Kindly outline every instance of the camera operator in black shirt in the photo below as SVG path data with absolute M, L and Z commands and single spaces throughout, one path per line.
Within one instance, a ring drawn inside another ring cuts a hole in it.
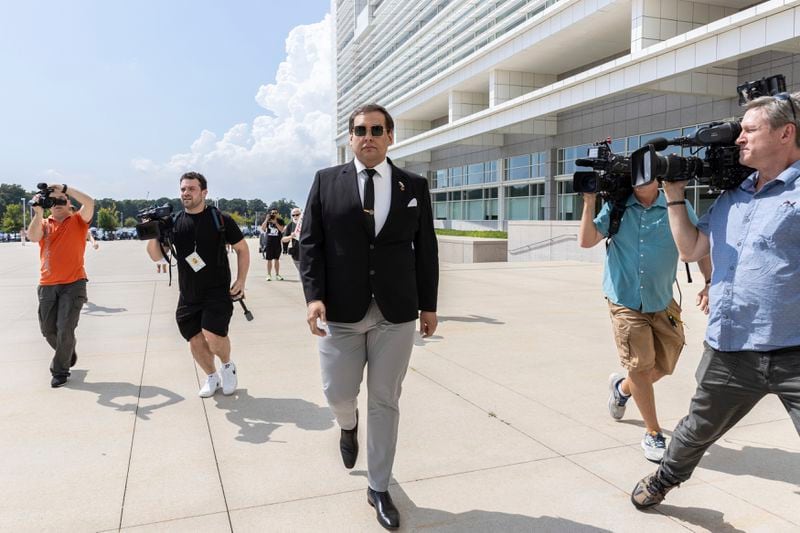
M 282 281 L 283 278 L 280 274 L 280 258 L 282 250 L 281 243 L 281 235 L 285 228 L 285 221 L 280 217 L 277 209 L 271 209 L 261 226 L 261 231 L 266 234 L 265 258 L 267 262 L 267 272 L 268 270 L 267 282 L 272 280 L 272 269 L 274 265 L 276 281 Z
M 237 385 L 236 367 L 230 356 L 231 348 L 227 330 L 233 311 L 232 297 L 239 298 L 244 297 L 244 289 L 250 260 L 248 247 L 240 229 L 233 219 L 211 206 L 206 206 L 207 182 L 203 174 L 188 172 L 180 178 L 181 200 L 185 210 L 175 216 L 173 241 L 178 268 L 180 293 L 176 315 L 177 323 L 181 334 L 188 342 L 194 359 L 207 375 L 205 382 L 198 393 L 200 397 L 211 397 L 221 387 L 225 395 L 233 394 Z M 237 255 L 237 278 L 231 285 L 231 273 L 225 244 L 231 244 Z M 152 260 L 159 261 L 165 256 L 158 239 L 148 240 L 147 249 Z M 220 358 L 222 366 L 217 374 L 214 355 Z

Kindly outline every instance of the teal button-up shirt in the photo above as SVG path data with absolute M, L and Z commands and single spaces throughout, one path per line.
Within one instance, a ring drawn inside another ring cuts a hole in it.
M 673 297 L 672 286 L 676 276 L 679 254 L 672 238 L 664 193 L 660 190 L 657 199 L 649 208 L 645 208 L 632 193 L 628 199 L 618 233 L 613 236 L 605 261 L 603 288 L 605 295 L 613 303 L 646 313 L 664 311 Z M 602 235 L 608 236 L 611 204 L 606 202 L 598 216 L 593 221 Z M 696 224 L 697 218 L 692 206 L 687 203 L 687 209 L 690 220 Z

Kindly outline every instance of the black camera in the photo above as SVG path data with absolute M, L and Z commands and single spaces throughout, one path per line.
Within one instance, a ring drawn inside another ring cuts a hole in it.
M 739 148 L 736 141 L 741 132 L 740 120 L 725 122 L 715 122 L 699 128 L 694 135 L 667 140 L 662 138 L 655 139 L 631 154 L 631 165 L 632 183 L 635 187 L 646 184 L 655 179 L 661 181 L 682 181 L 696 179 L 700 185 L 707 185 L 712 193 L 734 189 L 755 170 L 739 164 Z M 774 95 L 785 92 L 786 88 L 784 75 L 777 75 L 745 83 L 737 87 L 740 106 L 760 96 Z M 672 154 L 664 155 L 657 153 L 670 145 L 705 149 L 704 157 L 693 156 L 685 157 Z
M 165 244 L 169 244 L 174 226 L 174 221 L 172 215 L 172 207 L 169 203 L 161 206 L 155 206 L 139 211 L 136 216 L 139 222 L 135 227 L 138 240 L 144 240 L 156 239 Z
M 38 183 L 37 186 L 39 197 L 39 201 L 31 201 L 32 206 L 42 207 L 44 209 L 48 209 L 58 205 L 67 205 L 69 201 L 65 198 L 56 197 L 56 198 L 49 196 L 54 192 L 54 188 L 50 187 L 45 183 Z
M 611 138 L 597 143 L 588 149 L 587 158 L 576 159 L 576 165 L 593 168 L 593 171 L 578 171 L 573 174 L 573 190 L 578 193 L 596 193 L 604 199 L 609 199 L 623 196 L 626 197 L 632 192 L 630 162 L 629 158 L 613 153 L 610 147 Z

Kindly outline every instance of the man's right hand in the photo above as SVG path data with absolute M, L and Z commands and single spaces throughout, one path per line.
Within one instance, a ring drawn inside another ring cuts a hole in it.
M 42 217 L 44 213 L 44 209 L 39 205 L 31 205 L 35 216 Z M 32 203 L 40 204 L 41 199 L 41 195 L 37 193 L 32 199 Z
M 687 180 L 671 181 L 664 180 L 661 184 L 662 184 L 665 194 L 667 202 L 674 201 L 679 201 L 684 199 L 684 191 L 688 182 Z
M 326 324 L 326 308 L 324 303 L 320 300 L 316 300 L 308 303 L 307 308 L 307 320 L 311 333 L 317 336 L 324 337 L 327 335 L 325 331 L 317 326 L 317 319 Z

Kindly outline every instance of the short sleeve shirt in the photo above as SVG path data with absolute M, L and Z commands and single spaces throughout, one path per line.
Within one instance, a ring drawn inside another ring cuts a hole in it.
M 800 174 L 800 160 L 792 165 L 756 192 L 755 187 L 757 174 L 753 174 L 737 188 L 723 193 L 699 221 L 698 229 L 709 237 L 713 269 L 712 282 L 709 293 L 710 309 L 706 340 L 710 346 L 721 351 L 766 351 L 788 347 L 800 346 L 800 254 L 800 191 L 797 178 Z
M 227 215 L 220 213 L 224 222 L 224 232 L 220 231 L 213 217 L 211 208 L 207 208 L 202 212 L 197 214 L 181 213 L 176 216 L 174 243 L 177 254 L 180 293 L 185 302 L 201 302 L 208 298 L 227 297 L 231 281 L 231 272 L 224 243 L 235 244 L 243 239 L 243 235 L 237 224 Z M 206 265 L 202 269 L 196 272 L 187 264 L 186 257 L 196 251 Z
M 613 236 L 605 260 L 603 287 L 605 296 L 613 303 L 643 312 L 656 312 L 665 310 L 672 299 L 672 286 L 676 276 L 679 254 L 670 230 L 666 201 L 663 192 L 659 191 L 658 199 L 647 209 L 631 194 L 628 198 L 618 233 Z M 604 236 L 608 236 L 612 204 L 607 202 L 594 220 L 596 227 Z M 697 217 L 691 205 L 687 203 L 687 209 L 691 220 L 696 223 Z
M 84 266 L 84 259 L 86 239 L 88 225 L 79 214 L 75 213 L 59 222 L 51 216 L 42 221 L 44 236 L 39 242 L 40 250 L 40 285 L 46 285 L 68 284 L 87 278 Z

